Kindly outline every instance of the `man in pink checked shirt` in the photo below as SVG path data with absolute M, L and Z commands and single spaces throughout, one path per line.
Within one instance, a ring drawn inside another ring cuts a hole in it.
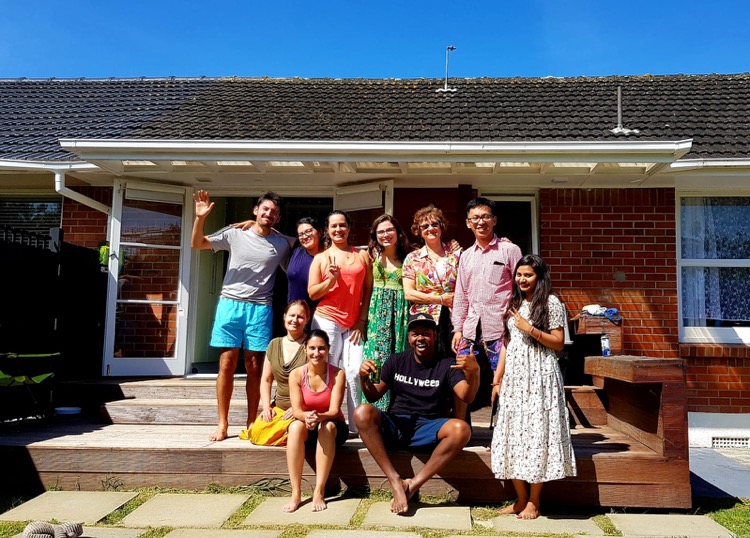
M 496 221 L 494 201 L 480 197 L 470 201 L 467 205 L 467 226 L 475 235 L 475 243 L 463 252 L 459 266 L 452 313 L 454 332 L 451 346 L 458 356 L 474 352 L 480 365 L 480 388 L 470 410 L 487 406 L 490 402 L 492 376 L 502 349 L 504 332 L 504 316 L 511 296 L 514 279 L 515 266 L 523 256 L 519 247 L 506 239 L 499 239 L 494 232 Z

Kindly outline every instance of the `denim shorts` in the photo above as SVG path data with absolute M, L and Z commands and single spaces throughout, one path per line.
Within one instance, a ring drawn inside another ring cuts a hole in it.
M 215 319 L 211 337 L 210 346 L 220 348 L 243 348 L 249 351 L 265 351 L 272 337 L 272 309 L 270 305 L 238 301 L 220 296 L 217 306 Z
M 416 415 L 402 415 L 389 413 L 381 410 L 381 431 L 385 445 L 391 449 L 416 448 L 431 448 L 438 444 L 438 431 L 450 418 L 429 418 Z

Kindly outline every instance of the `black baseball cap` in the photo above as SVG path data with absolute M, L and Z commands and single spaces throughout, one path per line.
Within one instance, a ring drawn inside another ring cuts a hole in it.
M 431 315 L 419 312 L 421 313 L 411 314 L 408 319 L 407 329 L 410 330 L 416 325 L 425 325 L 436 330 L 437 326 L 434 319 Z

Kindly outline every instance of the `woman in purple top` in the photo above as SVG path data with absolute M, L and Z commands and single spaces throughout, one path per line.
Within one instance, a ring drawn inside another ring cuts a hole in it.
M 282 235 L 286 238 L 293 250 L 287 268 L 286 274 L 288 282 L 288 304 L 296 300 L 304 300 L 310 307 L 310 321 L 319 301 L 313 301 L 308 294 L 308 286 L 309 270 L 314 256 L 321 251 L 320 239 L 321 235 L 317 221 L 311 217 L 303 217 L 297 221 L 296 237 Z M 247 230 L 255 224 L 255 220 L 248 220 L 230 225 L 233 227 Z
M 308 285 L 309 271 L 313 258 L 320 250 L 320 233 L 316 221 L 311 217 L 304 217 L 297 222 L 297 243 L 293 250 L 287 269 L 288 289 L 288 303 L 300 299 L 306 301 L 310 309 L 311 317 L 314 312 L 318 302 L 311 299 L 308 293 Z

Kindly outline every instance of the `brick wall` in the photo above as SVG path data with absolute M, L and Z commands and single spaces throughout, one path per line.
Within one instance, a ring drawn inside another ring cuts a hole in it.
M 98 248 L 100 242 L 106 240 L 107 215 L 99 211 L 68 198 L 63 198 L 63 213 L 62 224 L 65 241 L 77 245 L 90 248 Z M 74 187 L 72 189 L 108 206 L 112 206 L 112 188 L 104 187 Z
M 737 345 L 684 344 L 680 346 L 680 354 L 687 362 L 688 411 L 720 413 L 750 413 L 750 347 Z
M 623 353 L 661 358 L 678 357 L 678 301 L 676 285 L 675 198 L 674 189 L 545 189 L 540 192 L 541 206 L 541 254 L 551 267 L 553 283 L 572 316 L 588 303 L 619 308 L 623 318 Z

